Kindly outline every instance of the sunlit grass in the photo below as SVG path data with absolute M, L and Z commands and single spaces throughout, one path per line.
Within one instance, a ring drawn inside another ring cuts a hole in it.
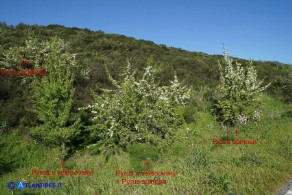
M 23 179 L 27 182 L 63 182 L 63 188 L 55 189 L 23 189 L 22 192 L 38 192 L 42 194 L 272 194 L 292 177 L 292 141 L 291 137 L 292 121 L 290 117 L 272 117 L 279 109 L 282 115 L 289 111 L 288 107 L 272 99 L 265 97 L 263 116 L 261 122 L 238 127 L 234 127 L 241 132 L 235 139 L 257 139 L 257 145 L 227 145 L 217 146 L 212 143 L 212 137 L 221 137 L 220 126 L 209 113 L 197 112 L 195 122 L 186 125 L 178 131 L 175 142 L 163 153 L 158 157 L 153 153 L 140 154 L 141 164 L 127 152 L 110 156 L 107 160 L 104 155 L 90 155 L 87 150 L 80 150 L 67 160 L 64 169 L 77 170 L 94 170 L 94 176 L 35 176 L 31 174 L 32 169 L 47 170 L 62 170 L 60 155 L 59 149 L 52 149 L 32 142 L 18 141 L 22 137 L 12 134 L 8 135 L 3 139 L 21 144 L 9 149 L 15 154 L 17 150 L 25 158 L 21 160 L 22 164 L 12 172 L 6 173 L 1 176 L 1 183 L 0 190 L 1 194 L 9 194 L 13 193 L 7 187 L 9 181 L 19 182 Z M 152 164 L 149 169 L 153 171 L 174 171 L 178 173 L 176 177 L 163 176 L 155 179 L 166 179 L 166 185 L 128 185 L 120 183 L 122 178 L 143 180 L 155 178 L 150 176 L 144 176 L 122 177 L 116 174 L 116 170 L 127 171 L 137 171 L 136 168 L 143 165 L 147 155 L 156 159 L 148 161 Z M 13 192 L 20 195 L 20 191 L 16 188 Z M 138 151 L 133 151 L 132 155 Z

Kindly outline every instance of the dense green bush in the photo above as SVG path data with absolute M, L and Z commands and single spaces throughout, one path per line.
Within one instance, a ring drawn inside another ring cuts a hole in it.
M 75 89 L 74 82 L 76 75 L 86 77 L 87 71 L 86 69 L 82 72 L 76 62 L 75 57 L 77 55 L 68 52 L 68 46 L 62 39 L 55 37 L 50 39 L 41 41 L 34 38 L 30 38 L 26 40 L 24 46 L 16 46 L 11 48 L 5 52 L 3 63 L 6 68 L 19 69 L 17 70 L 30 69 L 39 70 L 44 69 L 46 74 L 41 76 L 21 76 L 22 86 L 29 86 L 28 88 L 31 96 L 28 98 L 31 105 L 25 107 L 35 115 L 32 116 L 27 114 L 20 119 L 19 122 L 22 126 L 38 124 L 32 130 L 32 136 L 49 145 L 62 145 L 63 152 L 65 150 L 65 146 L 77 136 L 80 125 L 77 115 L 73 113 Z M 27 67 L 21 65 L 23 60 L 27 60 L 29 63 Z M 36 120 L 27 118 L 31 118 L 35 117 Z
M 233 60 L 228 56 L 226 49 L 224 52 L 224 62 L 226 65 L 225 70 L 219 63 L 220 77 L 220 83 L 218 89 L 214 95 L 214 107 L 213 112 L 217 115 L 219 120 L 225 124 L 230 125 L 234 125 L 239 123 L 244 124 L 251 120 L 260 120 L 260 112 L 259 108 L 260 98 L 260 93 L 267 88 L 269 84 L 265 87 L 261 87 L 262 81 L 258 81 L 257 76 L 257 72 L 250 62 L 245 69 L 240 63 L 236 62 L 235 69 L 232 64 Z
M 74 75 L 70 68 L 75 65 L 74 55 L 64 51 L 64 44 L 62 40 L 56 38 L 47 43 L 48 54 L 44 57 L 44 66 L 48 74 L 39 79 L 34 79 L 32 83 L 31 82 L 33 107 L 31 111 L 36 114 L 37 118 L 44 125 L 34 128 L 33 135 L 39 138 L 46 143 L 52 145 L 58 145 L 62 144 L 63 149 L 68 142 L 78 133 L 78 126 L 79 120 L 75 118 L 72 112 L 75 88 L 73 87 Z
M 209 161 L 208 157 L 205 151 L 201 148 L 197 148 L 194 150 L 186 157 L 185 162 L 187 169 L 188 173 L 185 174 L 187 174 L 191 172 L 193 170 L 198 170 L 204 168 L 208 165 Z
M 91 136 L 95 138 L 99 145 L 110 147 L 118 146 L 119 147 L 126 148 L 129 144 L 137 142 L 144 143 L 152 143 L 158 145 L 162 145 L 173 135 L 173 131 L 183 123 L 183 119 L 175 112 L 179 105 L 185 105 L 188 100 L 190 95 L 190 91 L 180 85 L 176 77 L 170 86 L 158 86 L 154 79 L 154 71 L 152 67 L 152 62 L 149 62 L 143 77 L 138 81 L 134 76 L 135 72 L 132 72 L 129 62 L 124 75 L 124 79 L 120 85 L 119 83 L 110 76 L 109 77 L 116 90 L 104 90 L 103 94 L 99 96 L 95 95 L 95 100 L 93 104 L 81 109 L 90 109 L 93 116 L 93 125 L 89 128 L 91 132 Z

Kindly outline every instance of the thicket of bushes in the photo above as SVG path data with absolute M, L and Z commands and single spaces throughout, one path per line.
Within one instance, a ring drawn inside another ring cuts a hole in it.
M 176 76 L 169 86 L 158 86 L 155 76 L 155 70 L 153 62 L 150 61 L 141 79 L 137 79 L 135 73 L 132 69 L 129 62 L 123 74 L 124 76 L 122 82 L 118 82 L 110 76 L 109 77 L 113 85 L 116 89 L 111 90 L 105 89 L 101 95 L 96 95 L 93 103 L 82 109 L 89 109 L 93 116 L 93 125 L 89 129 L 94 140 L 107 147 L 120 147 L 125 148 L 133 143 L 148 143 L 160 146 L 166 145 L 166 140 L 171 139 L 176 129 L 183 124 L 183 119 L 176 112 L 179 107 L 187 104 L 190 97 L 190 91 L 179 83 Z
M 156 45 L 150 42 L 136 40 L 117 35 L 108 35 L 102 32 L 95 32 L 52 25 L 46 27 L 21 25 L 16 27 L 9 27 L 2 23 L 1 28 L 4 36 L 0 37 L 0 59 L 5 68 L 18 68 L 23 59 L 30 61 L 30 68 L 47 68 L 48 75 L 41 78 L 34 76 L 25 78 L 15 77 L 8 78 L 1 76 L 1 85 L 0 89 L 1 99 L 0 105 L 1 113 L 1 132 L 7 131 L 11 128 L 18 125 L 34 127 L 31 135 L 47 144 L 62 145 L 64 152 L 66 148 L 97 144 L 101 150 L 105 148 L 125 148 L 130 144 L 139 142 L 156 144 L 168 142 L 176 130 L 185 122 L 192 122 L 196 103 L 192 98 L 190 104 L 186 104 L 191 95 L 185 87 L 195 89 L 191 94 L 202 93 L 197 91 L 198 87 L 210 88 L 208 96 L 212 96 L 214 86 L 220 85 L 215 94 L 211 99 L 214 104 L 213 111 L 218 116 L 218 120 L 226 125 L 233 125 L 251 120 L 258 120 L 260 116 L 256 99 L 263 89 L 260 85 L 267 85 L 266 81 L 257 82 L 257 71 L 260 77 L 268 76 L 267 82 L 275 78 L 270 87 L 274 89 L 278 86 L 276 95 L 286 102 L 291 101 L 291 92 L 292 68 L 288 66 L 255 62 L 255 66 L 233 65 L 230 57 L 224 56 L 226 67 L 220 69 L 217 64 L 217 59 L 221 60 L 221 56 L 209 56 L 205 54 L 185 51 Z M 91 112 L 77 111 L 77 108 L 84 107 L 90 103 Z M 123 65 L 127 56 L 132 64 L 125 69 Z M 151 55 L 154 62 L 145 63 Z M 55 37 L 51 37 L 55 35 L 64 38 L 67 42 Z M 273 77 L 266 69 L 274 70 Z M 3 111 L 9 108 L 6 115 Z M 20 31 L 24 36 L 19 37 Z M 107 88 L 103 92 L 100 88 Z M 95 95 L 91 96 L 91 89 Z M 180 77 L 181 83 L 176 80 Z M 237 61 L 244 64 L 243 60 Z
M 122 73 L 123 78 L 121 82 L 114 79 L 106 68 L 108 79 L 112 85 L 110 89 L 102 89 L 100 94 L 94 93 L 94 101 L 86 107 L 81 108 L 77 110 L 89 109 L 91 116 L 86 120 L 92 120 L 91 124 L 84 128 L 83 131 L 87 131 L 87 139 L 102 151 L 106 151 L 110 148 L 126 148 L 134 143 L 149 143 L 161 147 L 166 146 L 179 127 L 191 117 L 187 114 L 193 114 L 190 110 L 195 108 L 189 107 L 179 114 L 179 108 L 185 106 L 190 99 L 190 89 L 179 83 L 176 75 L 169 86 L 161 86 L 156 78 L 158 71 L 153 61 L 149 59 L 148 64 L 141 78 L 137 79 L 136 71 L 129 63 Z M 75 56 L 66 50 L 66 44 L 60 39 L 55 37 L 48 41 L 40 42 L 34 39 L 27 40 L 25 47 L 13 48 L 5 54 L 4 62 L 7 68 L 15 68 L 15 64 L 21 61 L 22 54 L 30 63 L 30 68 L 44 68 L 48 74 L 42 77 L 34 76 L 29 78 L 23 77 L 23 83 L 29 86 L 31 94 L 30 100 L 32 104 L 27 110 L 33 113 L 36 117 L 38 125 L 32 128 L 31 134 L 37 139 L 49 145 L 57 145 L 62 146 L 62 151 L 66 153 L 66 147 L 74 146 L 73 140 L 82 135 L 82 124 L 87 121 L 81 121 L 83 112 L 78 113 L 74 104 L 78 99 L 74 96 L 76 88 L 73 84 L 77 75 L 86 79 L 86 75 L 80 73 L 80 66 L 76 65 Z M 257 107 L 259 100 L 259 93 L 267 87 L 261 87 L 262 81 L 258 82 L 256 69 L 250 65 L 245 69 L 238 62 L 234 68 L 231 60 L 225 52 L 224 59 L 226 66 L 224 70 L 220 63 L 220 83 L 217 91 L 213 97 L 214 105 L 213 113 L 218 116 L 219 121 L 226 125 L 233 125 L 259 119 Z M 2 129 L 7 128 L 7 124 L 2 124 Z

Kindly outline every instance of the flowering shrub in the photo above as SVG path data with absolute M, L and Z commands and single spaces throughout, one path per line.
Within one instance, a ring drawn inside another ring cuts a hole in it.
M 4 61 L 1 61 L 5 68 L 10 69 L 24 70 L 31 69 L 39 70 L 40 69 L 44 69 L 48 72 L 50 72 L 46 64 L 45 59 L 49 57 L 54 50 L 55 50 L 60 54 L 59 59 L 60 57 L 58 64 L 51 65 L 51 67 L 55 66 L 56 68 L 61 67 L 65 67 L 77 76 L 81 76 L 84 78 L 89 78 L 89 69 L 82 66 L 76 62 L 76 54 L 71 54 L 68 50 L 68 46 L 62 39 L 58 38 L 54 38 L 51 40 L 41 40 L 34 38 L 28 38 L 25 42 L 25 46 L 19 46 L 10 48 L 7 52 L 4 53 Z M 25 83 L 30 83 L 35 78 L 31 77 L 23 77 L 22 82 Z M 51 44 L 53 39 L 55 39 L 55 44 Z M 70 63 L 70 66 L 67 65 Z
M 224 70 L 219 62 L 220 78 L 220 83 L 217 90 L 217 95 L 214 96 L 215 103 L 213 110 L 218 117 L 219 120 L 225 124 L 234 125 L 239 123 L 242 124 L 246 124 L 250 120 L 260 120 L 260 111 L 256 110 L 258 109 L 260 97 L 259 94 L 271 84 L 266 85 L 268 86 L 260 87 L 263 81 L 258 81 L 257 77 L 257 73 L 255 69 L 250 62 L 245 69 L 241 64 L 237 62 L 236 63 L 235 69 L 232 64 L 233 60 L 229 57 L 227 52 L 225 49 L 224 54 L 224 61 L 226 65 Z
M 161 87 L 156 84 L 154 78 L 154 71 L 150 62 L 142 78 L 138 81 L 134 76 L 136 72 L 131 72 L 131 68 L 129 62 L 124 73 L 124 79 L 120 84 L 109 75 L 109 78 L 116 90 L 104 90 L 103 94 L 99 96 L 95 95 L 95 102 L 92 104 L 80 109 L 89 109 L 93 116 L 93 121 L 94 125 L 90 127 L 91 135 L 94 140 L 98 141 L 99 145 L 110 147 L 120 147 L 125 148 L 130 144 L 135 142 L 148 143 L 152 143 L 157 145 L 161 143 L 166 143 L 166 140 L 172 136 L 175 129 L 183 123 L 183 121 L 176 112 L 176 108 L 180 105 L 185 105 L 190 97 L 190 91 L 180 85 L 176 77 L 169 86 L 163 86 Z

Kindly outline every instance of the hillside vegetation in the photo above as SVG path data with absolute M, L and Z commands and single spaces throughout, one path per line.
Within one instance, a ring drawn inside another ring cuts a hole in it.
M 199 52 L 191 52 L 125 36 L 84 29 L 69 28 L 58 25 L 41 26 L 20 24 L 14 27 L 0 22 L 0 58 L 1 68 L 12 69 L 24 69 L 23 64 L 29 69 L 45 69 L 48 73 L 43 76 L 8 76 L 0 74 L 0 175 L 4 183 L 0 188 L 1 194 L 12 194 L 7 187 L 9 181 L 38 182 L 63 182 L 63 187 L 59 189 L 13 189 L 16 194 L 38 193 L 43 194 L 212 194 L 272 194 L 292 177 L 292 109 L 292 66 L 273 62 L 260 62 L 228 57 L 226 49 L 224 55 L 210 55 Z M 32 175 L 33 169 L 44 170 L 93 170 L 93 176 L 65 176 L 60 175 L 42 176 Z M 141 176 L 130 177 L 117 175 L 117 170 L 130 172 L 143 171 L 171 171 L 179 173 L 173 177 Z M 166 185 L 122 184 L 122 180 L 166 179 Z M 256 140 L 256 144 L 217 144 L 214 139 L 234 143 L 238 140 Z M 61 168 L 60 161 L 66 161 L 65 166 Z M 237 130 L 239 135 L 233 134 Z

